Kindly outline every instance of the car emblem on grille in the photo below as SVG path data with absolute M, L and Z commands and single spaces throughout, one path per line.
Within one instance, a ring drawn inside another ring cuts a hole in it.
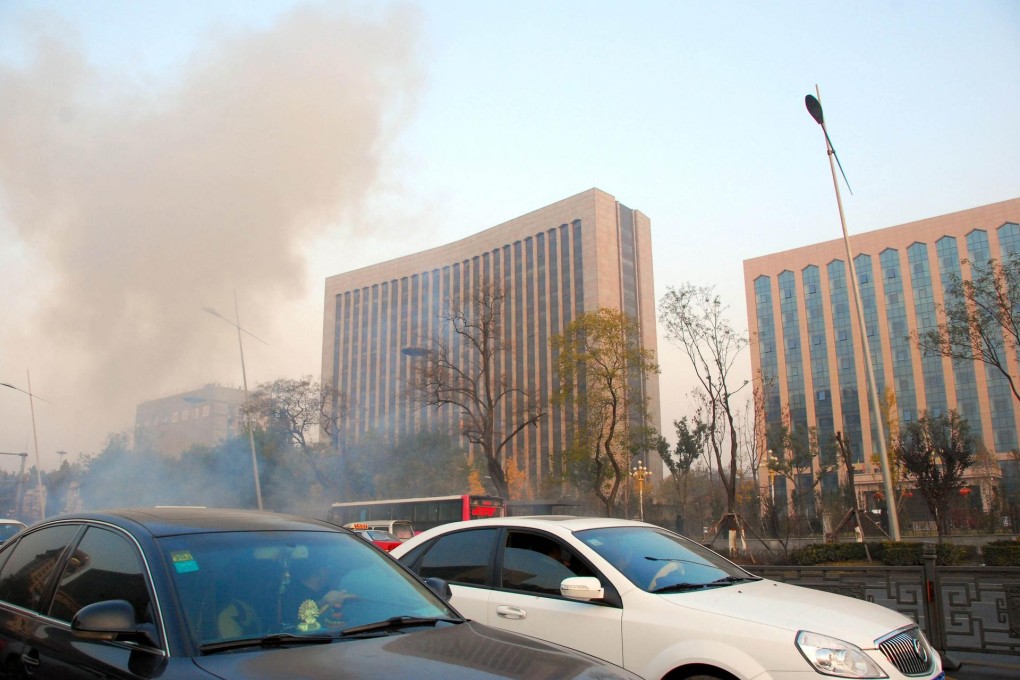
M 922 644 L 920 639 L 914 638 L 912 641 L 915 654 L 920 661 L 924 662 L 928 662 L 928 654 L 926 649 Z

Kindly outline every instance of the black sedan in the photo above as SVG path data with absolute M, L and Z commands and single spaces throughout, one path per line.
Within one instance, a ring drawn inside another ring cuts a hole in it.
M 197 508 L 141 508 L 60 516 L 34 526 L 0 548 L 0 675 L 7 678 L 280 678 L 635 678 L 618 668 L 550 644 L 468 622 L 418 578 L 350 532 L 323 522 L 273 513 Z M 431 585 L 442 593 L 445 583 Z

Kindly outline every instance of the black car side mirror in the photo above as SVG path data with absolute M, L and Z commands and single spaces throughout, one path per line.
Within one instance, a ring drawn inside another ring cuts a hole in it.
M 136 619 L 134 609 L 130 603 L 124 600 L 108 600 L 94 603 L 81 608 L 72 619 L 71 626 L 72 631 L 76 636 L 88 639 L 107 640 L 123 639 L 134 640 L 153 646 L 159 646 L 152 624 L 139 624 Z
M 424 580 L 427 587 L 447 602 L 452 598 L 452 590 L 449 584 L 443 579 L 436 577 L 429 577 Z

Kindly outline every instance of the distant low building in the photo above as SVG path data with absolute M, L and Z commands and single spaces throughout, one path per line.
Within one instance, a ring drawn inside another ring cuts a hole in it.
M 198 389 L 144 402 L 136 406 L 135 433 L 135 444 L 137 448 L 143 448 L 172 456 L 177 456 L 195 446 L 214 446 L 230 438 L 238 436 L 242 431 L 240 408 L 244 400 L 244 390 L 209 384 Z

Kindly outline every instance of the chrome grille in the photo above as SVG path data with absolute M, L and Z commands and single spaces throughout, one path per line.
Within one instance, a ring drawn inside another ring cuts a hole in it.
M 909 676 L 918 676 L 926 674 L 934 670 L 935 652 L 916 626 L 898 631 L 887 637 L 882 639 L 877 642 L 879 648 L 888 660 L 902 673 Z

